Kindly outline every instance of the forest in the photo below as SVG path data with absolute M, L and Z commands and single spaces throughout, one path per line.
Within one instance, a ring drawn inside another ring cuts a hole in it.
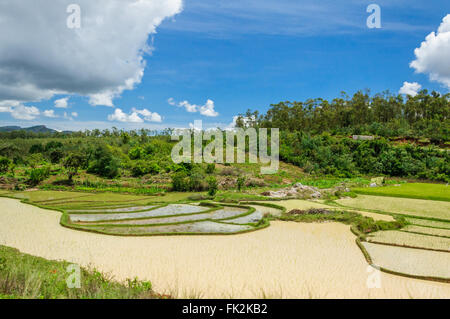
M 120 184 L 123 189 L 142 188 L 146 181 L 146 192 L 155 192 L 160 189 L 183 191 L 199 191 L 210 190 L 213 194 L 219 187 L 261 186 L 293 182 L 303 176 L 347 178 L 381 176 L 444 182 L 450 182 L 449 128 L 450 96 L 424 90 L 414 97 L 393 96 L 386 93 L 370 97 L 368 92 L 357 92 L 352 98 L 344 97 L 334 99 L 331 103 L 323 99 L 309 100 L 305 102 L 282 102 L 271 106 L 265 115 L 250 111 L 237 118 L 237 127 L 280 127 L 280 160 L 299 169 L 294 173 L 283 166 L 275 178 L 260 176 L 253 164 L 209 164 L 174 164 L 170 155 L 174 142 L 170 138 L 172 130 L 152 131 L 144 129 L 127 131 L 119 129 L 56 133 L 38 133 L 22 131 L 0 132 L 0 182 L 6 187 L 20 189 L 44 183 L 47 188 L 68 187 L 75 185 L 97 188 Z M 351 137 L 355 134 L 371 135 L 371 140 L 356 140 Z

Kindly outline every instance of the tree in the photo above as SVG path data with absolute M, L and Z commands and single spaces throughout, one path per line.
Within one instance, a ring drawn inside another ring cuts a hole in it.
M 49 167 L 42 167 L 40 168 L 36 168 L 32 169 L 29 173 L 29 179 L 31 184 L 33 185 L 37 185 L 49 177 L 50 171 Z
M 239 191 L 242 191 L 240 190 L 244 187 L 246 179 L 245 177 L 238 177 L 237 180 L 237 186 Z
M 11 162 L 8 158 L 1 156 L 0 157 L 0 173 L 6 173 L 8 170 L 11 163 Z
M 207 182 L 209 186 L 208 189 L 208 195 L 213 196 L 215 196 L 218 190 L 218 186 L 217 179 L 215 177 L 211 176 L 207 178 Z
M 84 160 L 82 156 L 77 154 L 70 154 L 64 161 L 63 165 L 67 171 L 69 181 L 72 183 L 73 179 L 74 176 L 78 174 L 78 170 L 83 164 L 83 160 Z

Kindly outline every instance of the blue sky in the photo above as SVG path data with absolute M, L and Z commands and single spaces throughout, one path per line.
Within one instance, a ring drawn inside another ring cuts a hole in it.
M 413 1 L 347 1 L 227 0 L 185 0 L 181 13 L 165 20 L 149 38 L 148 43 L 153 49 L 151 54 L 145 55 L 146 65 L 142 80 L 131 90 L 125 90 L 114 101 L 114 107 L 90 105 L 88 98 L 78 95 L 57 94 L 50 99 L 26 102 L 25 106 L 35 106 L 42 114 L 31 120 L 16 119 L 9 113 L 0 111 L 0 125 L 14 125 L 29 126 L 39 124 L 62 130 L 71 130 L 115 127 L 128 129 L 144 127 L 148 128 L 181 127 L 196 120 L 203 120 L 207 126 L 228 126 L 234 116 L 249 109 L 264 111 L 273 103 L 288 100 L 302 100 L 319 97 L 330 99 L 340 96 L 341 90 L 351 94 L 358 90 L 370 89 L 373 94 L 387 90 L 397 94 L 404 81 L 417 82 L 427 89 L 447 93 L 448 87 L 436 81 L 430 81 L 428 74 L 417 74 L 409 65 L 415 58 L 414 52 L 429 33 L 437 30 L 443 19 L 450 11 L 450 2 L 445 0 Z M 126 114 L 144 109 L 157 113 L 163 118 L 161 122 L 130 123 L 107 119 L 118 108 Z M 192 105 L 202 106 L 210 99 L 218 116 L 203 116 L 199 112 L 189 113 L 185 108 L 168 104 L 169 97 L 177 103 L 187 101 Z M 382 29 L 369 29 L 366 25 L 367 7 L 371 2 L 381 6 Z M 54 108 L 54 101 L 69 96 L 67 109 Z M 42 117 L 43 111 L 53 109 L 57 118 Z

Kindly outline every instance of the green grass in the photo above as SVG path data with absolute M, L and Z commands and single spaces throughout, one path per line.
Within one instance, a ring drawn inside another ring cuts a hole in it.
M 326 214 L 315 214 L 311 213 L 301 214 L 297 214 L 283 213 L 280 217 L 276 218 L 283 221 L 290 221 L 310 223 L 330 221 L 343 223 L 352 226 L 352 231 L 362 239 L 365 239 L 367 234 L 383 230 L 398 230 L 406 226 L 408 224 L 403 218 L 392 222 L 384 221 L 376 221 L 372 218 L 363 216 L 357 213 L 344 211 L 330 211 Z
M 59 191 L 29 191 L 25 192 L 13 192 L 9 194 L 12 197 L 20 199 L 26 199 L 32 202 L 54 201 L 61 200 L 65 200 L 84 197 L 91 194 L 75 192 Z
M 81 267 L 81 288 L 77 289 L 69 289 L 67 285 L 66 281 L 70 274 L 66 271 L 70 263 L 63 261 L 52 261 L 22 253 L 15 249 L 3 246 L 0 246 L 0 299 L 7 299 L 11 298 L 18 299 L 95 299 L 129 299 L 160 298 L 163 297 L 153 292 L 150 282 L 135 280 L 129 280 L 124 284 L 118 283 L 105 275 L 95 270 L 88 270 Z
M 387 196 L 392 197 L 410 198 L 417 199 L 437 200 L 444 201 L 450 201 L 450 188 L 444 184 L 416 183 L 406 183 L 399 186 L 391 186 L 370 188 L 368 187 L 360 188 L 356 188 L 352 189 L 355 193 L 367 195 Z

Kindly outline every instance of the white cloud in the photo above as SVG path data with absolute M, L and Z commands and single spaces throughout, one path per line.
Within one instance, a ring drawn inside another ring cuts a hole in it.
M 169 98 L 168 101 L 169 105 L 175 106 L 176 104 L 175 100 L 173 98 Z
M 149 35 L 153 34 L 164 19 L 174 16 L 182 10 L 182 0 L 76 0 L 81 8 L 81 29 L 69 29 L 66 22 L 70 14 L 66 13 L 67 6 L 74 2 L 70 0 L 1 0 L 0 6 L 0 101 L 32 102 L 50 98 L 56 94 L 76 94 L 89 97 L 90 104 L 112 106 L 114 98 L 118 97 L 123 91 L 132 89 L 141 82 L 146 64 L 144 56 L 152 51 L 147 42 Z
M 64 109 L 68 108 L 68 102 L 69 98 L 67 96 L 66 98 L 62 98 L 62 99 L 55 100 L 54 105 L 55 108 L 64 108 Z
M 77 116 L 78 118 L 78 113 L 77 112 L 73 112 L 72 111 L 71 116 L 76 118 Z
M 411 83 L 405 81 L 399 91 L 399 94 L 403 94 L 413 96 L 413 97 L 417 95 L 419 90 L 423 87 L 418 83 L 416 82 Z
M 158 113 L 154 112 L 150 112 L 150 111 L 146 109 L 140 110 L 133 108 L 133 110 L 132 111 L 143 116 L 144 116 L 144 120 L 150 122 L 160 123 L 162 122 L 162 118 Z
M 198 111 L 198 106 L 196 105 L 191 104 L 187 101 L 183 101 L 178 104 L 179 107 L 183 107 L 185 108 L 187 112 L 194 113 Z
M 215 104 L 214 106 L 214 101 L 208 99 L 205 105 L 200 107 L 200 114 L 205 116 L 212 117 L 216 117 L 220 114 L 214 110 Z
M 162 118 L 159 114 L 155 112 L 151 112 L 146 109 L 138 110 L 133 108 L 131 113 L 127 114 L 120 109 L 116 108 L 114 113 L 109 115 L 108 118 L 109 121 L 113 121 L 125 123 L 143 123 L 144 121 L 149 122 L 162 123 Z
M 39 111 L 36 107 L 32 106 L 28 107 L 21 104 L 17 105 L 19 106 L 12 107 L 10 112 L 12 117 L 16 119 L 25 120 L 33 120 L 40 115 Z
M 193 113 L 200 112 L 200 114 L 209 117 L 215 117 L 219 116 L 219 113 L 215 111 L 215 105 L 213 100 L 208 99 L 206 103 L 204 105 L 200 106 L 195 104 L 191 104 L 191 103 L 187 101 L 183 101 L 178 103 L 177 104 L 173 98 L 169 98 L 168 103 L 173 106 L 183 107 L 185 108 L 187 112 Z
M 59 117 L 55 114 L 54 110 L 46 110 L 42 112 L 43 116 L 50 118 L 55 118 Z
M 421 46 L 414 51 L 416 59 L 410 63 L 410 67 L 414 68 L 417 73 L 423 73 L 429 75 L 430 80 L 438 82 L 443 84 L 450 89 L 450 14 L 447 14 L 444 18 L 437 32 L 431 32 L 421 44 Z
M 14 119 L 27 120 L 33 120 L 40 115 L 40 113 L 39 109 L 33 106 L 26 106 L 21 103 L 17 101 L 0 101 L 0 113 L 10 113 L 11 115 Z
M 132 112 L 129 116 L 121 110 L 122 109 L 116 108 L 114 113 L 108 116 L 108 120 L 110 121 L 114 121 L 128 123 L 141 123 L 145 121 L 141 118 L 139 116 L 136 112 Z

